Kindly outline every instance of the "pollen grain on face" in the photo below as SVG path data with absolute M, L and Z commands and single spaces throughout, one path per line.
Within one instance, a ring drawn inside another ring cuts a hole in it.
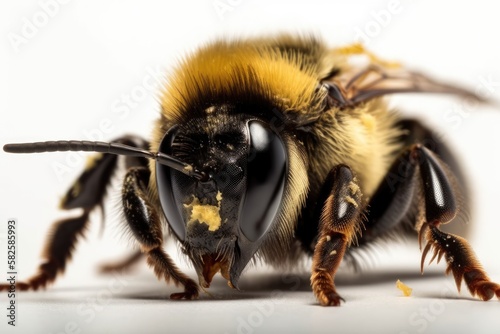
M 218 202 L 217 206 L 214 205 L 204 204 L 197 198 L 193 196 L 193 200 L 189 203 L 183 205 L 188 211 L 189 219 L 187 222 L 188 225 L 192 224 L 196 222 L 208 225 L 208 231 L 214 232 L 218 230 L 222 224 L 222 220 L 220 214 L 220 208 L 222 199 L 222 195 L 220 191 L 217 194 L 216 198 Z

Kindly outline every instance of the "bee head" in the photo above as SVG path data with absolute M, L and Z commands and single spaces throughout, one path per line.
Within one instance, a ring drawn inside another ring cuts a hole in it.
M 281 137 L 271 126 L 261 119 L 241 114 L 212 116 L 216 107 L 210 107 L 206 117 L 193 119 L 181 126 L 177 125 L 168 130 L 161 142 L 159 151 L 172 156 L 203 172 L 206 177 L 200 180 L 186 175 L 159 163 L 156 166 L 156 180 L 162 208 L 172 231 L 182 243 L 184 251 L 192 260 L 202 286 L 208 287 L 214 275 L 219 271 L 229 282 L 230 286 L 236 287 L 241 273 L 265 239 L 266 234 L 276 220 L 282 203 L 288 166 L 287 152 Z

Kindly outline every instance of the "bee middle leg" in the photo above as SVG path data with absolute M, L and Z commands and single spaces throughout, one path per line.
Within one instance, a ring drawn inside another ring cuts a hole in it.
M 491 281 L 479 262 L 467 240 L 457 235 L 441 231 L 440 226 L 454 220 L 460 209 L 460 201 L 455 178 L 439 157 L 433 152 L 421 144 L 414 144 L 405 149 L 389 170 L 388 175 L 370 201 L 366 224 L 366 229 L 360 242 L 362 244 L 383 234 L 393 228 L 397 228 L 399 224 L 403 224 L 410 211 L 415 210 L 413 227 L 418 233 L 419 242 L 421 246 L 425 239 L 426 244 L 422 252 L 421 267 L 422 272 L 425 259 L 430 250 L 434 250 L 430 263 L 436 258 L 438 262 L 444 256 L 447 263 L 446 273 L 452 273 L 459 291 L 463 279 L 471 294 L 483 300 L 489 300 L 495 295 L 500 299 L 500 285 Z
M 172 279 L 176 285 L 180 284 L 184 286 L 184 292 L 174 293 L 170 295 L 170 299 L 196 299 L 198 296 L 198 284 L 181 272 L 167 253 L 163 250 L 163 233 L 161 221 L 156 210 L 150 203 L 147 193 L 147 187 L 150 176 L 150 171 L 146 168 L 137 167 L 129 169 L 125 178 L 123 186 L 122 201 L 126 220 L 132 232 L 140 244 L 141 251 L 147 255 L 147 262 L 152 268 L 159 279 L 164 279 L 168 282 Z
M 311 281 L 313 292 L 322 306 L 338 306 L 343 299 L 336 291 L 334 283 L 334 276 L 344 256 L 347 247 L 356 239 L 361 227 L 361 193 L 358 186 L 357 181 L 350 168 L 344 165 L 338 165 L 331 170 L 322 188 L 320 200 L 323 204 L 319 218 L 319 232 L 317 242 L 314 250 Z

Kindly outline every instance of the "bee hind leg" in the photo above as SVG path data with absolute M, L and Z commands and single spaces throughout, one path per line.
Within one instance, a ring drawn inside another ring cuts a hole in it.
M 400 157 L 390 169 L 388 175 L 370 201 L 369 206 L 371 210 L 367 214 L 366 229 L 359 243 L 363 244 L 393 228 L 397 228 L 408 216 L 408 212 L 416 211 L 413 227 L 417 232 L 420 245 L 426 243 L 422 253 L 421 266 L 422 273 L 424 263 L 427 256 L 432 249 L 431 263 L 436 257 L 438 262 L 444 256 L 447 263 L 446 274 L 452 272 L 459 291 L 463 279 L 473 296 L 477 295 L 481 300 L 489 300 L 495 295 L 500 298 L 500 285 L 491 281 L 482 267 L 467 240 L 454 234 L 441 231 L 439 227 L 454 220 L 460 210 L 461 201 L 456 180 L 448 168 L 436 154 L 421 144 L 413 144 L 403 151 Z
M 355 177 L 350 168 L 344 165 L 338 165 L 331 170 L 322 188 L 320 200 L 323 205 L 319 217 L 319 232 L 317 242 L 314 250 L 311 280 L 311 284 L 314 294 L 322 306 L 338 306 L 343 299 L 336 291 L 334 283 L 334 276 L 344 256 L 346 249 L 356 238 L 361 228 L 361 194 Z
M 39 265 L 37 273 L 24 282 L 16 282 L 16 288 L 20 290 L 37 290 L 41 288 L 45 288 L 48 284 L 53 283 L 58 275 L 64 272 L 67 263 L 71 258 L 76 246 L 77 240 L 83 236 L 88 223 L 90 212 L 96 208 L 103 210 L 102 204 L 111 178 L 117 167 L 117 156 L 109 154 L 97 154 L 90 157 L 85 169 L 63 198 L 60 207 L 66 210 L 81 209 L 82 213 L 78 216 L 57 221 L 53 223 L 44 247 L 42 257 L 46 260 Z M 140 138 L 131 136 L 125 136 L 114 141 L 138 147 L 147 147 L 148 143 Z M 127 157 L 125 161 L 127 165 L 147 165 L 147 160 L 140 158 L 131 158 Z M 8 289 L 9 285 L 0 283 L 0 291 Z
M 184 286 L 184 292 L 175 293 L 170 296 L 171 299 L 196 299 L 199 293 L 197 284 L 180 271 L 170 257 L 164 250 L 162 246 L 163 242 L 163 233 L 161 221 L 156 210 L 150 203 L 147 193 L 147 187 L 150 177 L 150 173 L 149 169 L 142 167 L 136 167 L 128 170 L 123 184 L 122 195 L 122 202 L 126 220 L 132 232 L 140 244 L 141 251 L 147 255 L 147 264 L 152 267 L 157 277 L 168 282 L 172 279 L 176 285 L 180 284 Z
M 490 300 L 495 294 L 500 299 L 500 285 L 491 281 L 474 253 L 472 248 L 466 239 L 454 234 L 444 232 L 439 229 L 440 225 L 447 223 L 455 217 L 459 209 L 460 204 L 456 197 L 453 177 L 439 159 L 432 152 L 421 146 L 416 145 L 409 151 L 410 159 L 420 159 L 420 164 L 419 168 L 424 197 L 421 201 L 421 205 L 425 207 L 425 219 L 416 226 L 419 234 L 419 242 L 421 246 L 424 238 L 427 242 L 422 254 L 421 267 L 422 273 L 425 259 L 429 251 L 434 250 L 430 263 L 437 257 L 438 262 L 444 256 L 447 263 L 446 274 L 452 272 L 459 292 L 463 280 L 464 280 L 472 296 L 476 296 L 483 300 Z

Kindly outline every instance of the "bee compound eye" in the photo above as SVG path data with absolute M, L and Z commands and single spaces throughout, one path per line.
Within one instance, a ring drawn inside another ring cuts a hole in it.
M 251 241 L 255 241 L 262 237 L 267 231 L 275 219 L 283 198 L 287 167 L 288 167 L 286 149 L 281 137 L 268 126 L 262 122 L 256 120 L 248 122 L 249 146 L 247 165 L 246 188 L 242 204 L 240 208 L 240 228 L 245 237 Z
M 173 182 L 173 178 L 178 178 L 190 180 L 190 178 L 177 171 L 173 170 L 167 166 L 161 164 L 157 161 L 156 166 L 156 180 L 158 192 L 162 209 L 169 225 L 180 241 L 184 241 L 186 236 L 186 229 L 180 208 L 182 207 L 181 196 L 178 182 Z M 172 144 L 178 131 L 178 127 L 174 126 L 167 131 L 161 142 L 159 149 L 161 153 L 171 154 L 172 148 Z

